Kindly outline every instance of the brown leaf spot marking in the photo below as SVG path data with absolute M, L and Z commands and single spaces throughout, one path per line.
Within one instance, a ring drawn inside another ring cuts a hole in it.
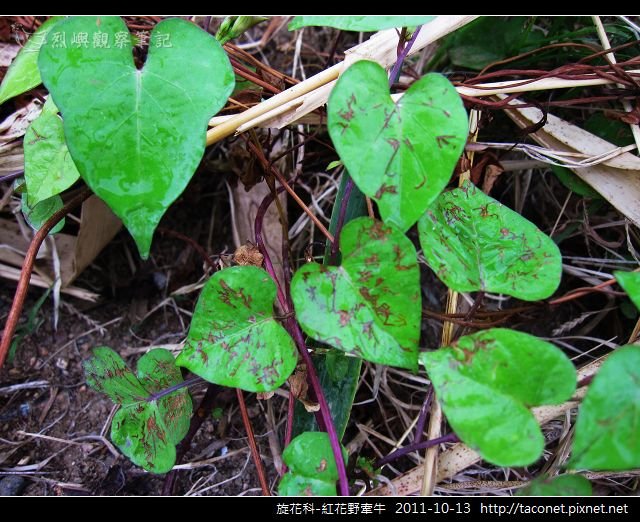
M 388 240 L 388 237 L 392 230 L 390 227 L 385 227 L 383 223 L 379 221 L 375 221 L 373 225 L 369 228 L 364 231 L 370 238 L 376 240 L 384 242 Z
M 409 138 L 407 137 L 406 136 L 403 140 L 404 145 L 412 152 L 414 152 L 414 148 Z
M 399 245 L 395 244 L 393 247 L 395 258 L 394 262 L 396 263 L 396 269 L 399 271 L 405 271 L 410 270 L 414 267 L 411 265 L 403 265 L 402 262 L 404 255 Z
M 503 239 L 508 239 L 513 240 L 517 239 L 518 236 L 507 228 L 502 227 L 504 228 L 501 228 L 500 233 Z
M 247 351 L 246 351 L 243 356 L 241 361 L 240 362 L 234 369 L 229 372 L 229 376 L 231 377 L 235 377 L 235 376 L 239 370 L 244 364 L 251 356 L 249 352 Z M 232 358 L 233 360 L 237 354 L 235 351 L 234 354 Z
M 446 207 L 443 212 L 446 221 L 448 225 L 453 225 L 457 221 L 462 221 L 463 217 L 464 211 L 460 206 L 453 204 Z
M 359 271 L 358 272 L 358 281 L 362 283 L 367 283 L 370 279 L 372 276 L 372 272 L 369 270 L 361 270 Z
M 370 340 L 372 339 L 374 335 L 373 330 L 373 321 L 367 321 L 362 324 L 362 333 Z
M 352 315 L 349 311 L 344 310 L 340 310 L 338 311 L 339 317 L 339 321 L 341 326 L 347 326 L 350 322 L 353 316 Z
M 397 139 L 393 138 L 387 138 L 386 140 L 391 146 L 394 150 L 396 152 L 397 152 L 400 146 L 400 142 Z
M 280 370 L 284 362 L 283 358 L 278 358 L 273 360 L 270 364 L 262 368 L 262 373 L 260 377 L 258 377 L 258 381 L 263 384 L 270 388 L 274 387 L 278 380 L 280 376 Z
M 302 492 L 302 495 L 305 496 L 310 496 L 308 497 L 314 496 L 311 485 L 307 485 Z
M 491 201 L 485 205 L 478 207 L 474 208 L 474 210 L 479 210 L 480 212 L 480 217 L 484 219 L 484 218 L 491 217 L 499 217 L 494 213 L 490 213 L 489 208 L 490 204 L 491 205 Z
M 165 433 L 163 431 L 156 423 L 154 417 L 150 416 L 147 420 L 147 425 L 146 423 L 147 430 L 149 434 L 153 435 L 159 439 L 164 443 L 166 443 Z
M 449 146 L 451 144 L 451 140 L 455 139 L 457 137 L 454 135 L 440 135 L 436 137 L 436 141 L 439 148 L 441 149 L 445 146 Z
M 368 266 L 374 265 L 378 265 L 379 263 L 379 258 L 377 254 L 372 254 L 372 255 L 364 259 L 364 263 Z
M 322 458 L 318 467 L 316 467 L 316 471 L 319 473 L 320 473 L 324 472 L 327 468 L 327 460 L 323 458 L 323 460 Z
M 218 291 L 219 299 L 228 306 L 233 308 L 237 308 L 235 304 L 232 300 L 238 301 L 237 300 L 241 301 L 244 307 L 250 309 L 251 305 L 252 297 L 253 296 L 245 294 L 244 288 L 240 288 L 237 290 L 235 290 L 228 285 L 224 280 L 220 280 L 220 285 L 223 289 Z
M 388 185 L 384 182 L 382 185 L 374 195 L 374 198 L 377 200 L 381 199 L 384 194 L 392 194 L 397 195 L 397 186 L 395 185 Z

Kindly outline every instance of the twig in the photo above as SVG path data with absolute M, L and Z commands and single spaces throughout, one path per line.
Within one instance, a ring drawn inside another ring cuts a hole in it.
M 399 449 L 377 461 L 374 466 L 375 468 L 379 468 L 401 457 L 413 452 L 430 448 L 439 444 L 450 442 L 459 442 L 459 439 L 455 433 L 449 433 L 449 434 L 433 439 L 410 444 L 404 447 Z
M 262 490 L 263 496 L 270 496 L 270 492 L 260 453 L 257 446 L 251 422 L 249 418 L 242 390 L 237 388 L 236 393 L 244 426 L 247 433 L 249 445 L 254 463 L 256 467 L 260 484 Z
M 92 193 L 89 188 L 84 188 L 60 209 L 51 216 L 36 233 L 33 238 L 26 253 L 17 287 L 12 305 L 8 316 L 0 345 L 0 368 L 2 368 L 10 347 L 24 304 L 29 286 L 29 282 L 37 254 L 41 246 L 51 229 L 64 217 L 88 198 Z

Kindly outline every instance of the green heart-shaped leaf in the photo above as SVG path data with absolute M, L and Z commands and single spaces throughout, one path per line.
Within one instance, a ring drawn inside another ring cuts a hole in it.
M 225 386 L 240 388 L 252 392 L 261 392 L 275 389 L 282 385 L 296 367 L 297 355 L 295 344 L 284 328 L 273 317 L 273 306 L 277 290 L 274 282 L 264 270 L 250 266 L 238 266 L 219 271 L 207 281 L 196 306 L 185 347 L 177 359 L 177 363 L 210 382 Z
M 40 49 L 52 28 L 63 18 L 58 16 L 54 16 L 42 24 L 38 29 L 27 41 L 11 64 L 4 77 L 0 86 L 0 104 L 11 98 L 28 91 L 37 86 L 42 82 L 38 66 L 38 58 Z
M 404 232 L 415 223 L 447 184 L 464 147 L 468 131 L 468 119 L 461 100 L 455 89 L 445 77 L 434 73 L 426 75 L 411 86 L 397 103 L 390 98 L 387 74 L 379 64 L 368 61 L 358 61 L 344 72 L 331 93 L 328 104 L 328 126 L 331 138 L 341 159 L 360 190 L 377 201 L 384 223 L 393 223 Z
M 352 220 L 343 229 L 340 236 L 342 264 L 338 267 L 309 263 L 302 266 L 292 278 L 291 293 L 298 321 L 305 332 L 313 338 L 373 362 L 413 369 L 417 368 L 417 347 L 420 335 L 421 303 L 418 268 L 415 249 L 410 240 L 394 227 L 366 217 Z
M 400 27 L 415 26 L 425 24 L 432 20 L 436 16 L 386 15 L 382 16 L 370 15 L 301 15 L 295 17 L 289 25 L 289 30 L 293 30 L 308 26 L 325 26 L 352 31 L 377 31 L 391 28 Z
M 517 492 L 516 496 L 592 496 L 592 491 L 591 482 L 581 475 L 569 474 L 565 474 L 552 478 L 537 479 Z
M 625 291 L 636 307 L 640 310 L 640 272 L 631 272 L 615 271 L 614 275 L 619 284 Z
M 479 291 L 502 293 L 530 301 L 547 298 L 556 290 L 560 282 L 562 259 L 558 248 L 554 242 L 534 225 L 521 216 L 485 194 L 467 180 L 462 187 L 442 194 L 420 220 L 418 225 L 420 241 L 428 264 L 448 287 L 460 292 Z
M 281 496 L 290 495 L 319 496 L 336 495 L 336 483 L 338 479 L 338 471 L 328 435 L 323 432 L 305 432 L 293 439 L 284 451 L 282 457 L 289 470 L 281 480 L 279 484 L 278 491 Z M 345 463 L 347 459 L 347 452 L 342 448 Z
M 556 347 L 531 335 L 507 329 L 492 329 L 460 338 L 455 345 L 421 355 L 421 359 L 427 370 L 448 421 L 463 442 L 476 450 L 488 461 L 500 466 L 522 466 L 531 464 L 540 457 L 544 446 L 544 439 L 535 418 L 528 408 L 545 404 L 558 404 L 570 398 L 576 387 L 575 369 L 567 357 Z
M 80 175 L 66 145 L 62 121 L 56 113 L 49 110 L 46 103 L 43 112 L 29 127 L 24 138 L 25 174 L 29 204 L 33 206 L 64 191 L 76 182 Z
M 567 466 L 572 469 L 607 470 L 627 470 L 640 468 L 640 346 L 627 346 L 618 349 L 609 355 L 590 385 L 580 407 L 575 427 L 575 435 L 571 459 Z
M 62 113 L 67 144 L 80 173 L 92 190 L 107 203 L 122 220 L 133 236 L 143 257 L 148 256 L 153 233 L 164 212 L 186 187 L 203 155 L 207 122 L 223 106 L 234 86 L 234 75 L 226 54 L 214 38 L 193 24 L 179 19 L 169 19 L 157 24 L 151 35 L 148 56 L 143 70 L 137 70 L 134 63 L 130 36 L 123 21 L 116 17 L 77 17 L 60 22 L 40 51 L 39 65 L 42 78 Z
M 183 439 L 188 430 L 193 407 L 188 391 L 183 388 L 157 399 L 152 398 L 153 394 L 166 389 L 183 381 L 180 370 L 176 367 L 173 355 L 166 349 L 154 349 L 143 356 L 138 362 L 138 377 L 132 373 L 118 354 L 108 347 L 94 348 L 92 357 L 83 363 L 87 383 L 96 390 L 107 395 L 116 403 L 121 405 L 112 422 L 111 438 L 121 451 L 136 464 L 153 473 L 164 473 L 170 470 L 175 463 L 176 453 L 175 445 Z

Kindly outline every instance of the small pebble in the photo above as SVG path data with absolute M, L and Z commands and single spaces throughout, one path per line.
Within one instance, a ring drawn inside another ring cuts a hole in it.
M 19 475 L 9 475 L 0 480 L 0 496 L 20 496 L 24 490 L 27 484 L 27 482 L 25 478 Z

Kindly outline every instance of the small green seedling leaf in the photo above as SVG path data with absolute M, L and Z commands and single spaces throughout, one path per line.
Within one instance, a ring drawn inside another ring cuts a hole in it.
M 325 26 L 337 28 L 342 30 L 370 32 L 399 27 L 415 26 L 425 24 L 433 20 L 436 16 L 386 15 L 382 16 L 370 15 L 301 15 L 294 18 L 290 23 L 288 27 L 290 31 L 309 26 Z
M 33 230 L 38 231 L 51 216 L 63 207 L 63 201 L 59 195 L 55 195 L 47 199 L 41 201 L 32 207 L 28 202 L 27 192 L 23 192 L 21 196 L 21 207 L 22 213 L 27 223 Z M 49 233 L 50 235 L 55 234 L 61 231 L 65 224 L 64 218 L 55 225 Z
M 246 31 L 252 27 L 268 19 L 262 16 L 227 16 L 221 24 L 215 36 L 221 45 L 240 36 Z
M 398 229 L 367 217 L 353 219 L 343 229 L 340 236 L 342 264 L 337 267 L 312 263 L 304 264 L 292 278 L 291 291 L 297 318 L 304 331 L 313 338 L 349 353 L 377 363 L 416 369 L 421 317 L 421 303 L 418 268 L 415 249 L 410 240 Z
M 615 271 L 614 275 L 619 284 L 625 291 L 636 307 L 640 310 L 640 272 L 631 272 Z
M 516 496 L 575 496 L 583 497 L 592 495 L 592 490 L 591 483 L 585 477 L 575 474 L 565 474 L 552 478 L 544 478 L 536 479 L 526 486 L 517 492 Z
M 136 241 L 142 258 L 148 256 L 154 230 L 165 211 L 186 187 L 203 155 L 208 121 L 225 103 L 234 86 L 233 70 L 223 49 L 213 37 L 193 24 L 177 18 L 164 20 L 155 27 L 150 37 L 149 54 L 142 70 L 137 70 L 133 60 L 131 39 L 123 20 L 117 17 L 72 17 L 56 25 L 54 34 L 41 49 L 39 63 L 42 78 L 62 113 L 67 144 L 78 170 L 91 189 L 121 218 Z M 88 43 L 78 42 L 78 35 L 86 35 Z M 65 48 L 55 44 L 63 39 L 66 43 Z
M 115 403 L 121 405 L 112 422 L 111 438 L 121 451 L 136 464 L 151 472 L 158 474 L 168 472 L 175 465 L 176 451 L 175 446 L 183 439 L 188 430 L 193 407 L 187 388 L 180 389 L 154 400 L 152 395 L 184 381 L 170 351 L 163 349 L 154 349 L 143 356 L 138 362 L 138 376 L 134 375 L 119 355 L 111 349 L 106 347 L 94 348 L 92 357 L 83 363 L 87 382 L 94 389 L 109 396 Z
M 532 301 L 549 297 L 558 287 L 561 277 L 561 255 L 555 243 L 528 220 L 485 194 L 467 180 L 462 187 L 442 194 L 419 221 L 419 237 L 428 264 L 448 287 L 460 292 L 481 291 L 507 294 L 523 300 Z
M 460 97 L 450 82 L 440 74 L 428 74 L 413 84 L 396 104 L 390 96 L 387 73 L 379 64 L 368 61 L 358 61 L 343 73 L 332 92 L 328 104 L 328 125 L 330 136 L 343 163 L 359 189 L 378 203 L 381 216 L 385 223 L 393 223 L 404 232 L 415 223 L 445 187 L 464 148 L 468 131 L 467 116 Z
M 568 464 L 569 469 L 581 469 L 614 471 L 635 469 L 640 467 L 640 384 L 640 346 L 627 346 L 618 349 L 609 355 L 590 385 L 580 407 L 576 424 L 572 456 Z
M 251 266 L 237 266 L 220 271 L 208 280 L 198 300 L 184 349 L 177 359 L 177 363 L 210 382 L 225 386 L 239 388 L 251 392 L 261 392 L 273 390 L 282 385 L 296 367 L 297 355 L 295 344 L 284 328 L 273 317 L 273 306 L 277 290 L 274 282 L 264 270 Z
M 564 186 L 573 192 L 581 196 L 598 199 L 602 199 L 602 196 L 589 185 L 581 179 L 569 169 L 561 166 L 554 165 L 550 166 L 553 172 Z
M 11 98 L 28 91 L 37 86 L 42 82 L 38 66 L 38 58 L 39 52 L 48 35 L 51 30 L 63 17 L 55 16 L 45 22 L 27 41 L 16 57 L 7 71 L 0 86 L 0 104 Z
M 421 360 L 426 368 L 444 412 L 455 432 L 464 443 L 476 450 L 488 461 L 499 466 L 523 466 L 531 464 L 539 458 L 544 446 L 544 439 L 535 418 L 528 408 L 548 404 L 558 404 L 570 398 L 576 387 L 575 369 L 569 359 L 556 347 L 531 335 L 507 329 L 492 329 L 462 337 L 453 346 L 421 354 Z
M 338 477 L 338 472 L 328 435 L 323 432 L 306 432 L 293 439 L 284 451 L 282 457 L 289 470 L 281 480 L 278 489 L 279 495 L 284 496 L 333 496 L 337 495 L 336 484 Z M 347 459 L 347 452 L 342 448 L 345 463 Z
M 30 124 L 24 138 L 25 176 L 27 187 L 28 201 L 31 207 L 61 193 L 75 183 L 80 176 L 67 147 L 64 135 L 63 123 L 59 116 L 51 111 L 56 107 L 47 101 L 40 116 Z

